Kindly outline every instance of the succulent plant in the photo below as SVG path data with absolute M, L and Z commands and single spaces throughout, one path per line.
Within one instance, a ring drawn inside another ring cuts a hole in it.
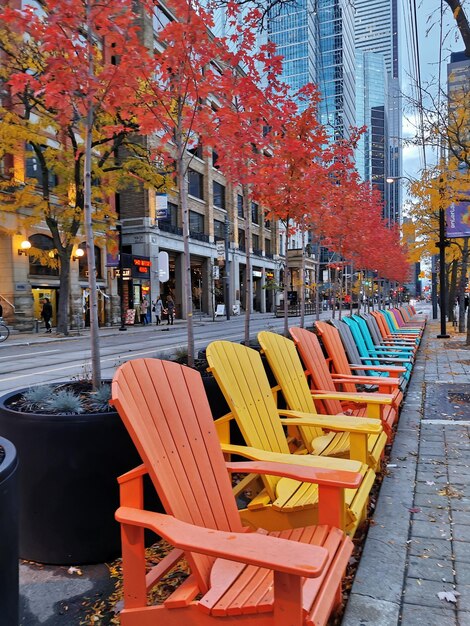
M 89 404 L 92 409 L 98 412 L 104 412 L 111 409 L 109 403 L 111 396 L 111 384 L 104 383 L 96 392 L 91 393 L 89 400 Z
M 47 401 L 46 405 L 48 410 L 54 413 L 61 414 L 82 414 L 85 410 L 83 400 L 76 394 L 69 390 L 59 390 Z
M 23 393 L 23 406 L 25 410 L 30 411 L 38 410 L 44 407 L 54 395 L 55 391 L 55 387 L 52 385 L 38 385 L 30 388 Z

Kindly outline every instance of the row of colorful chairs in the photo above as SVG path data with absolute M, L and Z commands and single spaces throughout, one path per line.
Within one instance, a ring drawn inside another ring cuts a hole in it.
M 206 351 L 209 366 L 229 405 L 230 413 L 214 423 L 200 373 L 175 362 L 141 358 L 121 365 L 112 382 L 112 402 L 119 412 L 143 460 L 143 465 L 120 478 L 121 506 L 115 515 L 122 527 L 124 608 L 120 616 L 122 626 L 145 626 L 160 623 L 166 626 L 236 624 L 251 626 L 323 626 L 342 601 L 342 580 L 353 549 L 351 538 L 367 515 L 368 500 L 387 442 L 391 441 L 403 396 L 400 380 L 390 374 L 407 374 L 407 367 L 378 366 L 359 363 L 362 370 L 380 375 L 359 377 L 333 370 L 333 358 L 326 361 L 316 333 L 292 327 L 290 339 L 263 330 L 258 337 L 262 352 L 227 341 L 211 342 Z M 147 606 L 147 592 L 184 558 L 192 573 L 163 603 L 155 606 Z M 151 569 L 146 568 L 144 528 L 149 528 L 172 544 L 173 550 Z M 145 511 L 143 499 L 143 476 L 149 474 L 167 514 Z M 230 421 L 236 420 L 246 445 L 230 443 Z M 390 347 L 412 363 L 414 347 L 399 343 Z M 336 342 L 340 333 L 334 326 L 325 324 L 322 340 L 331 335 Z M 273 389 L 263 359 L 276 379 Z M 239 462 L 225 460 L 234 455 L 249 460 Z M 410 338 L 416 343 L 421 332 Z

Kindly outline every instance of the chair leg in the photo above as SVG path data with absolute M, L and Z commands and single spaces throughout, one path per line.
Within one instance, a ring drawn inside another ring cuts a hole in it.
M 121 524 L 122 553 L 123 586 L 124 596 L 124 605 L 126 609 L 133 608 L 145 607 L 147 603 L 146 576 L 146 567 L 144 537 L 144 529 L 139 527 L 126 524 Z
M 274 626 L 302 626 L 303 622 L 302 597 L 302 589 L 303 581 L 301 577 L 278 572 L 274 572 L 274 618 L 273 622 Z

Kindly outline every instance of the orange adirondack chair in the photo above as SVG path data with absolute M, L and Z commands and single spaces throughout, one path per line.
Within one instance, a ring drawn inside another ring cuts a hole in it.
M 228 472 L 252 472 L 287 476 L 293 479 L 318 483 L 321 504 L 323 497 L 329 502 L 320 512 L 321 521 L 330 519 L 334 494 L 345 487 L 357 487 L 362 479 L 357 473 L 265 462 L 225 463 L 200 375 L 197 371 L 175 363 L 153 359 L 137 359 L 126 363 L 118 369 L 112 383 L 112 403 L 118 410 L 143 460 L 143 465 L 120 477 L 121 506 L 115 514 L 122 527 L 124 608 L 120 616 L 122 626 L 182 626 L 220 626 L 224 623 L 243 626 L 318 626 L 326 624 L 332 611 L 341 601 L 341 581 L 352 550 L 352 542 L 338 529 L 327 524 L 271 533 L 265 531 L 249 532 L 242 528 L 232 491 Z M 147 606 L 147 593 L 184 556 L 192 573 L 160 606 Z M 144 528 L 149 528 L 175 547 L 159 564 L 146 573 L 144 542 Z M 148 472 L 169 515 L 143 510 L 143 477 Z
M 398 412 L 403 398 L 403 394 L 399 388 L 400 382 L 398 378 L 384 377 L 378 376 L 374 377 L 353 375 L 339 332 L 334 326 L 325 322 L 317 321 L 315 325 L 325 347 L 332 364 L 334 371 L 331 375 L 337 384 L 341 379 L 341 385 L 344 391 L 352 392 L 356 391 L 355 384 L 374 384 L 379 386 L 379 393 L 387 393 L 392 394 L 393 398 L 392 400 L 395 411 Z M 361 365 L 361 369 L 373 369 L 373 366 Z
M 318 338 L 314 333 L 301 328 L 291 328 L 290 333 L 297 347 L 311 382 L 311 386 L 314 393 L 314 400 L 320 400 L 327 414 L 342 414 L 346 411 L 350 414 L 358 416 L 365 416 L 366 407 L 354 408 L 349 404 L 345 406 L 341 404 L 342 393 L 348 403 L 350 394 L 336 391 L 336 385 L 328 368 Z M 398 417 L 396 409 L 391 405 L 380 407 L 380 416 L 384 430 L 390 441 L 392 434 L 392 428 Z M 321 391 L 330 392 L 336 392 L 336 398 L 322 397 Z M 365 396 L 369 394 L 356 394 Z

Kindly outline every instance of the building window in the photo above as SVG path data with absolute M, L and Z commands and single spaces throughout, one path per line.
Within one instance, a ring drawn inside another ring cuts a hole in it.
M 82 242 L 78 247 L 84 251 L 84 255 L 78 259 L 79 267 L 79 279 L 88 279 L 88 263 L 86 249 L 86 242 Z M 98 246 L 94 246 L 95 260 L 95 274 L 97 279 L 102 279 L 102 260 L 101 262 L 102 255 L 102 251 Z
M 42 186 L 42 170 L 39 161 L 33 148 L 30 144 L 26 144 L 26 157 L 25 161 L 26 177 L 36 179 L 38 186 Z M 48 167 L 47 171 L 49 188 L 54 188 L 58 183 L 58 178 Z M 41 153 L 46 149 L 46 146 L 41 146 Z
M 169 201 L 167 205 L 168 208 L 167 217 L 162 219 L 158 219 L 158 223 L 159 227 L 163 227 L 167 226 L 176 227 L 178 226 L 178 205 Z
M 192 196 L 199 199 L 204 200 L 203 185 L 203 174 L 195 171 L 196 170 L 189 169 L 188 174 L 188 193 Z
M 253 202 L 252 201 L 251 210 L 251 214 L 252 222 L 256 224 L 260 223 L 259 222 L 259 208 L 257 203 Z
M 218 207 L 224 209 L 226 208 L 225 199 L 225 187 L 221 184 L 213 180 L 213 204 Z
M 245 251 L 245 233 L 243 229 L 239 229 L 238 232 L 238 238 L 239 248 L 241 251 Z
M 53 242 L 52 238 L 46 235 L 40 234 L 36 234 L 29 237 L 32 248 L 37 249 L 37 254 L 30 252 L 29 257 L 29 274 L 40 276 L 59 276 L 59 264 Z
M 214 235 L 216 239 L 225 239 L 225 225 L 223 221 L 214 219 Z
M 196 234 L 204 233 L 204 215 L 198 213 L 194 211 L 189 211 L 189 229 L 191 233 L 198 233 Z
M 259 252 L 259 236 L 254 234 L 252 236 L 252 243 L 253 251 Z
M 216 150 L 214 148 L 212 151 L 212 167 L 219 169 L 219 167 L 217 163 L 218 161 L 218 154 Z
M 271 240 L 269 239 L 265 239 L 265 253 L 266 255 L 270 255 L 272 254 L 271 247 Z
M 244 218 L 244 217 L 243 196 L 239 194 L 237 196 L 237 207 L 238 217 L 240 218 Z
M 188 152 L 192 154 L 194 156 L 202 160 L 203 158 L 203 147 L 201 142 L 197 142 L 199 143 L 193 147 L 189 148 L 188 147 Z

